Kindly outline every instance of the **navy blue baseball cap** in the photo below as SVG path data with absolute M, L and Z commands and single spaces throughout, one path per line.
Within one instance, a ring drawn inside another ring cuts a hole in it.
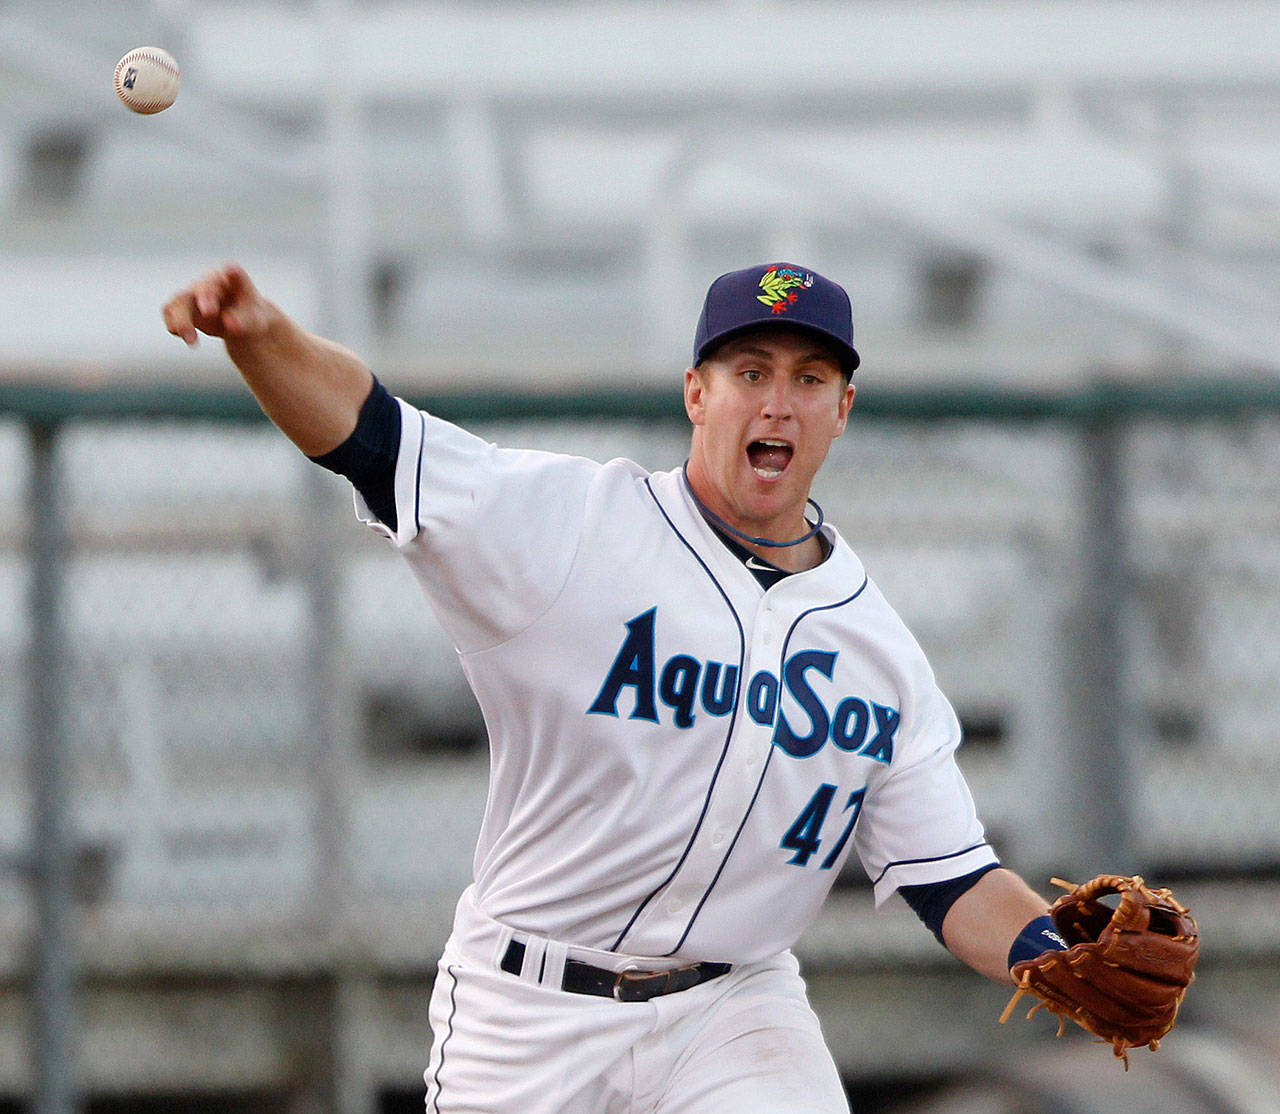
M 713 282 L 708 290 L 695 335 L 693 362 L 695 366 L 708 356 L 715 347 L 741 332 L 763 326 L 792 326 L 818 333 L 838 350 L 843 370 L 849 375 L 859 366 L 860 358 L 853 346 L 852 310 L 849 296 L 840 285 L 811 270 L 788 263 L 760 265 L 722 275 Z

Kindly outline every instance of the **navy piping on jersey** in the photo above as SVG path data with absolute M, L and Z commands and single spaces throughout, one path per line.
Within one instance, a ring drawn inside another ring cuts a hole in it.
M 447 1023 L 447 1031 L 440 1047 L 440 1059 L 433 1077 L 435 1092 L 433 1103 L 437 1114 L 440 1109 L 439 1102 L 441 1091 L 440 1075 L 444 1065 L 446 1047 L 454 1032 L 453 1024 L 457 1009 L 456 997 L 458 986 L 455 966 L 448 966 L 447 971 L 452 980 L 452 986 L 450 990 L 450 998 L 451 1008 Z
M 426 433 L 425 428 L 425 414 L 419 411 L 420 428 L 419 447 L 415 475 L 415 504 L 414 519 L 416 529 L 420 531 L 422 527 L 421 514 L 422 484 L 421 480 L 422 474 L 422 464 L 425 448 Z
M 955 852 L 946 855 L 894 861 L 888 864 L 873 881 L 873 885 L 878 885 L 891 869 L 899 866 L 920 864 L 924 863 L 941 862 L 962 856 L 970 852 L 989 845 L 987 841 L 984 840 Z
M 767 755 L 751 799 L 747 806 L 731 841 L 719 866 L 693 911 L 689 921 L 675 945 L 667 955 L 673 955 L 686 941 L 694 925 L 720 878 L 753 810 L 762 788 L 776 748 L 771 746 Z
M 739 645 L 739 658 L 735 697 L 723 744 L 709 783 L 700 814 L 682 854 L 670 873 L 638 906 L 622 931 L 608 950 L 617 952 L 641 914 L 649 904 L 677 875 L 691 851 L 703 824 L 717 780 L 724 763 L 737 721 L 740 704 L 738 695 L 741 691 L 743 673 L 745 665 L 745 635 L 741 620 L 728 595 L 711 570 L 690 542 L 675 525 L 653 490 L 650 479 L 646 479 L 645 486 L 663 518 L 676 536 L 703 569 L 724 601 L 738 629 Z
M 776 747 L 771 746 L 751 800 L 745 810 L 739 826 L 722 859 L 721 863 L 696 906 L 684 931 L 671 953 L 677 952 L 684 943 L 725 869 L 762 789 Z M 798 615 L 791 625 L 783 642 L 780 655 L 780 667 L 785 660 L 791 638 L 799 624 L 807 617 L 818 612 L 840 608 L 856 600 L 868 586 L 869 578 L 864 574 L 864 581 L 850 596 L 842 600 L 812 608 Z M 779 715 L 782 708 L 779 703 Z

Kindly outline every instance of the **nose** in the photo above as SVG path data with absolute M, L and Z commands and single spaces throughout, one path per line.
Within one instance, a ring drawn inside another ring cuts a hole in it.
M 762 401 L 762 417 L 775 420 L 791 417 L 793 410 L 792 385 L 786 377 L 777 377 L 770 384 Z

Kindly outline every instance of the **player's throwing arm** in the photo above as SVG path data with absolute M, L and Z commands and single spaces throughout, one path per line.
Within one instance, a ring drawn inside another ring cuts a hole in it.
M 371 388 L 373 376 L 355 353 L 305 330 L 259 293 L 246 271 L 234 262 L 210 271 L 170 299 L 161 311 L 168 331 L 194 348 L 200 333 L 223 339 L 229 355 L 254 393 L 265 413 L 304 453 L 313 456 L 327 452 L 343 442 L 354 429 L 359 411 Z

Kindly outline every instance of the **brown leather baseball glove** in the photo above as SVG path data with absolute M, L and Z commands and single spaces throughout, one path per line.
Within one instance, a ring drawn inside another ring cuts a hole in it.
M 1187 987 L 1192 983 L 1200 947 L 1196 922 L 1168 889 L 1151 890 L 1139 876 L 1101 875 L 1079 887 L 1053 878 L 1053 883 L 1068 890 L 1050 907 L 1049 914 L 1068 947 L 1064 951 L 1049 950 L 1034 959 L 1021 961 L 1011 969 L 1018 987 L 999 1021 L 1006 1022 L 1019 999 L 1028 992 L 1041 999 L 1027 1014 L 1028 1018 L 1043 1006 L 1059 1016 L 1059 1036 L 1068 1018 L 1111 1045 L 1128 1069 L 1128 1048 L 1145 1045 L 1154 1050 L 1174 1024 Z M 1102 901 L 1103 896 L 1119 894 L 1118 908 Z

